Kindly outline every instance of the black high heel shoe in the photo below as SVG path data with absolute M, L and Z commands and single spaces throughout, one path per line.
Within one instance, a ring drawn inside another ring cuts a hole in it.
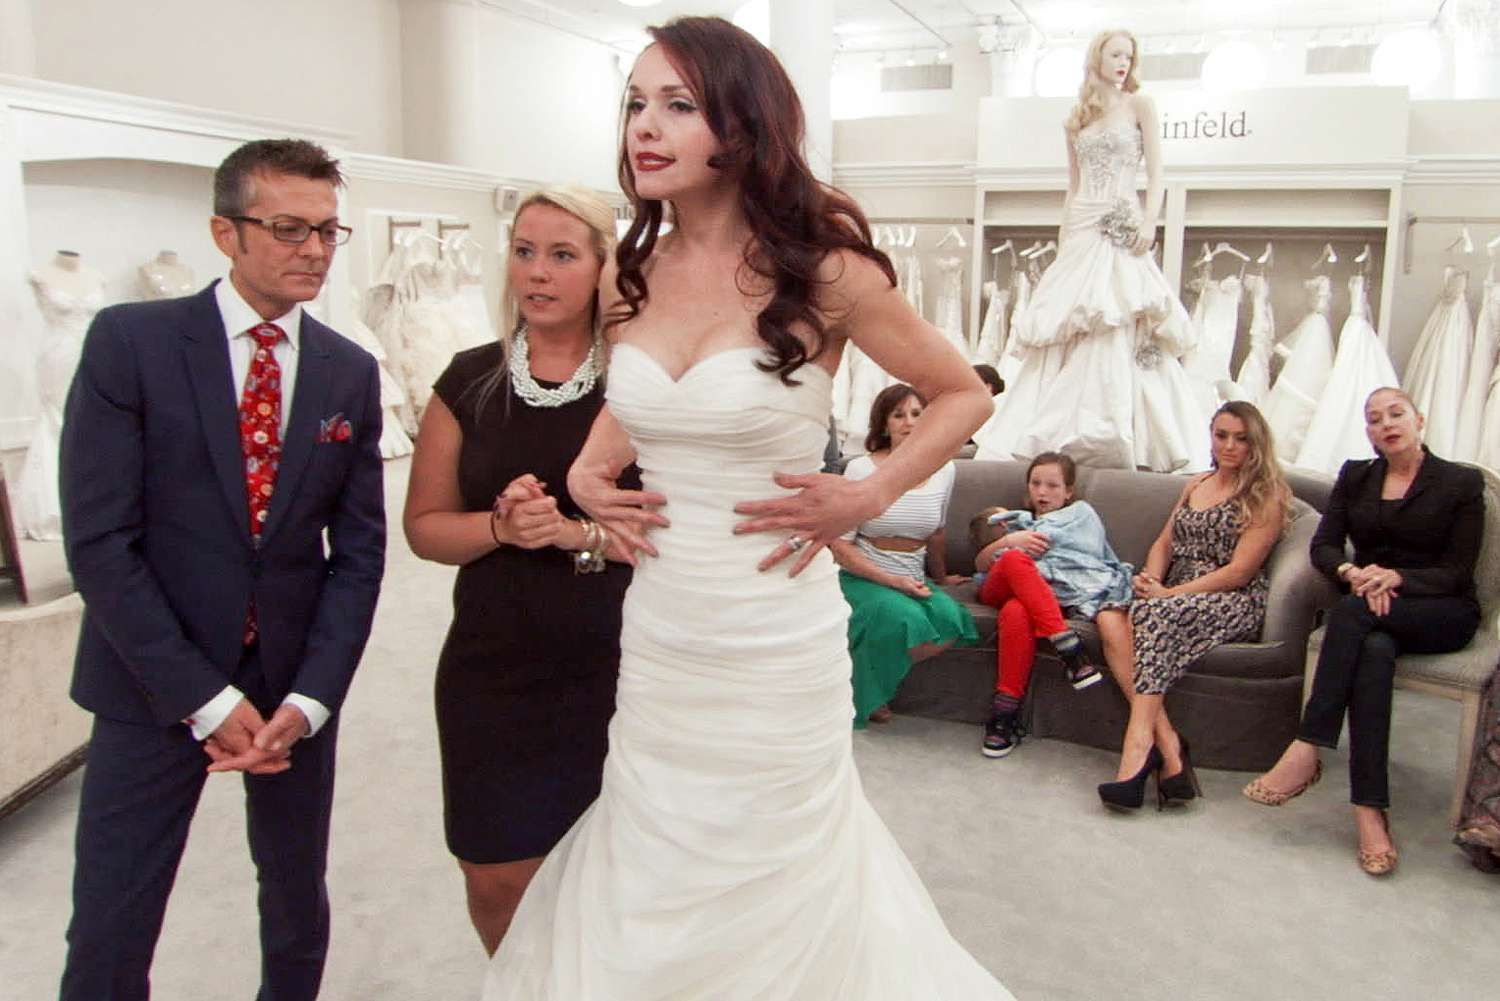
M 1182 768 L 1178 773 L 1169 777 L 1162 777 L 1158 772 L 1157 785 L 1158 812 L 1168 806 L 1179 806 L 1203 796 L 1202 790 L 1191 762 L 1189 746 L 1186 737 L 1179 737 Z
M 1144 763 L 1137 773 L 1128 779 L 1099 784 L 1097 788 L 1100 799 L 1106 807 L 1119 810 L 1131 810 L 1138 809 L 1143 805 L 1147 781 L 1153 773 L 1158 773 L 1163 761 L 1160 751 L 1153 745 L 1150 749 Z

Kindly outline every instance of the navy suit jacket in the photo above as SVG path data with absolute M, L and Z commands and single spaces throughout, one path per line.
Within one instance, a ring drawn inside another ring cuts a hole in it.
M 281 464 L 259 546 L 250 537 L 236 397 L 224 327 L 211 286 L 192 297 L 108 307 L 94 317 L 66 403 L 60 459 L 62 513 L 67 561 L 85 605 L 71 695 L 85 709 L 110 719 L 170 726 L 185 719 L 230 684 L 241 660 L 245 615 L 254 598 L 267 696 L 277 702 L 294 690 L 338 711 L 369 633 L 383 570 L 385 538 L 378 367 L 369 353 L 303 313 L 292 407 L 284 432 Z M 347 441 L 319 431 L 324 421 L 338 416 L 353 426 Z

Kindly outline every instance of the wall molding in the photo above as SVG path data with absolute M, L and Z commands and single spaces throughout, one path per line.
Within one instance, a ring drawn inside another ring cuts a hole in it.
M 445 164 L 360 153 L 343 153 L 340 158 L 346 174 L 350 178 L 406 184 L 414 184 L 446 189 L 492 192 L 498 185 L 518 182 L 479 170 Z
M 1464 185 L 1500 185 L 1500 157 L 1492 154 L 1419 154 L 1411 158 L 1406 179 L 1407 184 L 1415 186 Z
M 976 180 L 976 165 L 971 161 L 893 161 L 889 162 L 874 162 L 834 163 L 833 168 L 834 183 L 839 187 L 860 188 L 891 187 L 974 187 Z
M 0 74 L 0 100 L 21 118 L 30 115 L 74 120 L 74 130 L 89 130 L 90 123 L 115 129 L 126 126 L 189 137 L 216 139 L 236 143 L 261 136 L 296 135 L 336 148 L 348 147 L 354 134 L 322 126 L 212 109 L 26 77 Z M 27 150 L 23 142 L 19 153 L 22 159 L 33 159 L 47 150 Z

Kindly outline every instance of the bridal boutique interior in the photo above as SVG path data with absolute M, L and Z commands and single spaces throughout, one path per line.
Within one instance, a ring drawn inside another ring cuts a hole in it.
M 1088 38 L 1104 26 L 1132 27 L 1142 42 L 1141 79 L 1160 110 L 1166 193 L 1153 254 L 1201 328 L 1214 335 L 1184 362 L 1208 392 L 1257 400 L 1284 416 L 1283 463 L 1326 474 L 1364 445 L 1356 408 L 1365 388 L 1399 379 L 1430 413 L 1429 442 L 1448 457 L 1500 466 L 1500 139 L 1500 5 L 1492 0 L 1279 0 L 1249 7 L 1189 0 L 914 0 L 617 3 L 613 0 L 161 0 L 148 10 L 102 0 L 0 0 L 0 472 L 0 995 L 53 996 L 64 948 L 73 825 L 89 719 L 66 695 L 81 606 L 62 559 L 55 485 L 61 407 L 89 319 L 102 306 L 192 291 L 225 272 L 207 229 L 213 166 L 245 139 L 295 134 L 324 144 L 345 166 L 339 218 L 354 229 L 312 311 L 381 360 L 389 518 L 398 527 L 411 440 L 434 371 L 454 349 L 495 337 L 508 228 L 520 192 L 542 183 L 584 183 L 625 208 L 615 180 L 618 97 L 647 25 L 689 12 L 729 15 L 771 40 L 808 103 L 810 161 L 863 206 L 910 302 L 972 358 L 1007 369 L 1007 331 L 1054 254 L 1068 171 L 1062 131 Z M 1240 799 L 1240 773 L 1205 772 L 1206 800 L 1186 813 L 1121 819 L 1101 813 L 1091 791 L 1110 754 L 1040 739 L 1000 764 L 975 755 L 973 728 L 911 717 L 855 736 L 856 757 L 872 800 L 923 876 L 954 935 L 1022 999 L 1475 997 L 1494 981 L 1494 879 L 1475 874 L 1452 847 L 1444 816 L 1458 722 L 1450 702 L 1415 691 L 1398 691 L 1391 758 L 1403 871 L 1389 884 L 1358 876 L 1334 780 L 1299 800 L 1296 826 Z M 346 710 L 331 873 L 335 933 L 324 997 L 475 997 L 483 963 L 464 914 L 461 879 L 443 847 L 430 683 L 449 610 L 450 570 L 416 560 L 395 527 L 375 632 Z M 203 956 L 232 994 L 254 989 L 253 873 L 242 851 L 220 857 L 212 846 L 243 841 L 238 783 L 208 784 L 153 971 L 161 997 L 200 992 Z M 889 377 L 846 358 L 842 443 L 857 451 L 859 405 Z

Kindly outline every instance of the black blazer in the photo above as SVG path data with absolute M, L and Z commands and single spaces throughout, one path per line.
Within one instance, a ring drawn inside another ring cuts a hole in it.
M 1373 563 L 1399 571 L 1405 583 L 1399 593 L 1409 596 L 1446 596 L 1475 597 L 1473 572 L 1482 537 L 1484 517 L 1483 478 L 1477 469 L 1451 462 L 1432 454 L 1424 447 L 1425 458 L 1405 497 L 1393 504 L 1382 503 L 1380 494 L 1388 466 L 1386 458 L 1347 461 L 1342 466 L 1311 544 L 1311 561 L 1321 572 L 1337 581 L 1336 570 L 1346 559 L 1345 539 L 1353 544 L 1353 562 L 1359 565 Z
M 97 314 L 89 330 L 66 404 L 60 455 L 60 480 L 65 547 L 70 569 L 85 604 L 71 692 L 81 707 L 107 718 L 169 726 L 186 718 L 229 684 L 242 656 L 242 630 L 252 595 L 256 604 L 262 669 L 273 700 L 295 690 L 338 711 L 367 638 L 383 571 L 385 539 L 378 368 L 372 356 L 305 313 L 300 327 L 297 376 L 278 478 L 259 546 L 251 544 L 236 399 L 224 327 L 211 286 L 189 298 L 108 307 Z

